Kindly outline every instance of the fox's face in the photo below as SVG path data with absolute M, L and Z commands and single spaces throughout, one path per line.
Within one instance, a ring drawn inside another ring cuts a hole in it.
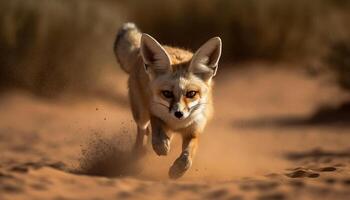
M 200 111 L 207 102 L 208 98 L 208 93 L 211 87 L 205 82 L 193 75 L 184 71 L 183 72 L 179 68 L 177 72 L 171 73 L 161 75 L 151 82 L 151 87 L 153 95 L 152 103 L 157 109 L 163 118 L 175 118 L 178 120 L 182 120 L 187 119 L 190 115 L 195 113 L 196 111 Z
M 179 63 L 177 62 L 173 62 L 167 51 L 154 39 L 150 35 L 143 34 L 141 40 L 141 54 L 145 65 L 145 69 L 150 78 L 150 86 L 153 96 L 151 102 L 152 112 L 165 121 L 187 121 L 203 111 L 208 102 L 211 88 L 211 79 L 216 73 L 221 52 L 221 40 L 218 38 L 213 38 L 204 44 L 191 58 Z

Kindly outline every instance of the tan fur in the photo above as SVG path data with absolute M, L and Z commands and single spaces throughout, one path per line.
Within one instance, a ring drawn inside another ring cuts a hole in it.
M 212 81 L 211 77 L 215 75 L 216 69 L 204 66 L 204 72 L 201 66 L 207 62 L 211 55 L 198 58 L 195 64 L 192 58 L 195 55 L 189 51 L 177 48 L 166 46 L 161 46 L 150 36 L 141 34 L 133 24 L 127 24 L 122 27 L 118 34 L 115 45 L 115 54 L 122 68 L 129 73 L 128 85 L 129 87 L 129 97 L 133 116 L 138 128 L 138 134 L 135 146 L 137 153 L 143 149 L 143 137 L 148 134 L 151 123 L 152 133 L 152 143 L 154 151 L 159 155 L 166 155 L 170 149 L 171 131 L 177 132 L 181 134 L 183 138 L 183 150 L 180 156 L 169 170 L 169 176 L 172 178 L 179 178 L 188 170 L 192 163 L 192 159 L 197 148 L 199 136 L 204 129 L 213 112 L 212 99 Z M 195 54 L 200 54 L 211 48 L 215 48 L 212 41 L 208 43 L 203 51 Z M 174 97 L 168 98 L 163 95 L 164 91 L 171 91 Z M 175 111 L 183 113 L 182 120 L 174 116 Z M 186 95 L 190 91 L 195 91 L 195 95 L 189 99 Z M 217 39 L 220 43 L 219 55 L 221 52 L 221 41 Z M 169 67 L 166 63 L 170 63 Z
M 181 49 L 168 46 L 163 46 L 166 51 L 167 51 L 170 56 L 172 63 L 170 64 L 175 65 L 176 65 L 190 61 L 193 55 L 193 53 L 189 51 Z

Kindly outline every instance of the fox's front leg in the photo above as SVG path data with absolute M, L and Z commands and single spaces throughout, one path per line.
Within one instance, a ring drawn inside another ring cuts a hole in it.
M 175 161 L 169 170 L 169 177 L 173 179 L 175 179 L 179 178 L 191 167 L 193 158 L 197 149 L 198 145 L 198 134 L 193 133 L 193 134 L 183 136 L 182 152 L 181 154 Z
M 162 155 L 167 155 L 170 149 L 170 139 L 168 135 L 166 133 L 167 130 L 165 126 L 164 127 L 164 122 L 159 119 L 155 117 L 151 117 L 152 137 L 152 146 L 157 155 L 161 156 Z

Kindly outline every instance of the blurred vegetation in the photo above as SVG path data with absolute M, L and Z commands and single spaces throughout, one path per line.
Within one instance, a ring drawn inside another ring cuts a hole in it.
M 350 76 L 344 74 L 349 73 L 348 52 L 341 46 L 349 46 L 350 38 L 350 1 L 344 0 L 318 0 L 314 1 L 292 0 L 175 0 L 150 0 L 146 1 L 132 0 L 83 0 L 14 0 L 8 1 L 0 0 L 0 87 L 5 88 L 12 86 L 28 89 L 36 94 L 55 95 L 67 90 L 86 92 L 98 88 L 104 73 L 114 69 L 118 73 L 113 55 L 112 46 L 117 29 L 124 21 L 134 21 L 143 31 L 155 36 L 161 43 L 180 46 L 194 50 L 212 36 L 222 36 L 224 47 L 223 61 L 230 62 L 237 62 L 251 60 L 307 62 L 309 60 L 322 60 L 336 72 L 342 85 L 349 85 Z
M 303 60 L 323 55 L 333 41 L 350 34 L 349 18 L 350 2 L 345 0 L 318 0 L 314 1 L 294 0 L 211 0 L 170 0 L 166 1 L 154 0 L 143 1 L 131 0 L 131 19 L 139 24 L 142 28 L 166 43 L 177 44 L 194 49 L 212 36 L 218 35 L 223 38 L 224 48 L 223 52 L 226 60 L 237 61 L 256 59 L 271 60 Z
M 327 58 L 327 60 L 330 66 L 330 69 L 334 72 L 336 79 L 341 87 L 345 88 L 346 90 L 350 90 L 350 40 L 346 41 L 343 41 L 336 43 L 332 46 L 331 50 Z
M 113 41 L 116 29 L 120 22 L 120 14 L 115 10 L 108 9 L 108 6 L 97 1 L 57 0 L 11 0 L 11 1 L 0 1 L 0 87 L 5 88 L 13 86 L 27 89 L 36 94 L 48 96 L 54 96 L 68 90 L 73 90 L 85 93 L 90 92 L 98 86 L 100 75 L 106 65 L 110 63 L 113 58 L 111 43 Z

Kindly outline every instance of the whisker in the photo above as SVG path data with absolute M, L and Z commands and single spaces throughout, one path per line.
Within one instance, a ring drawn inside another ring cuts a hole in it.
M 169 109 L 170 108 L 166 105 L 160 102 L 153 101 L 153 103 L 155 103 L 163 106 Z
M 203 103 L 199 103 L 190 108 L 191 112 L 191 113 L 197 110 L 198 110 L 201 105 L 205 105 L 210 104 L 205 102 Z

